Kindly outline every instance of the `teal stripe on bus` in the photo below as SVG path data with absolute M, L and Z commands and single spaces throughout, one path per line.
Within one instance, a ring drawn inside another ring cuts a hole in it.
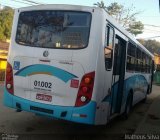
M 67 82 L 72 79 L 74 78 L 78 78 L 77 76 L 73 75 L 73 74 L 66 71 L 62 69 L 52 66 L 41 64 L 36 64 L 34 65 L 30 65 L 21 69 L 15 73 L 16 76 L 20 76 L 24 77 L 29 76 L 33 73 L 36 74 L 36 73 L 38 74 L 42 73 L 42 74 L 46 73 L 50 73 L 51 75 L 56 77 L 60 79 L 65 82 Z

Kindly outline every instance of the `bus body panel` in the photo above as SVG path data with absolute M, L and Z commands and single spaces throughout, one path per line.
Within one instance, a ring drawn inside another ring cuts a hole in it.
M 96 106 L 96 102 L 92 101 L 84 107 L 84 106 L 76 108 L 71 106 L 72 107 L 66 106 L 68 107 L 52 105 L 35 102 L 28 100 L 27 99 L 15 96 L 13 96 L 7 92 L 6 88 L 4 91 L 4 105 L 12 108 L 17 109 L 17 105 L 18 103 L 21 107 L 21 111 L 22 110 L 34 113 L 38 115 L 49 117 L 52 117 L 66 120 L 75 122 L 88 124 L 93 125 L 94 125 L 95 121 L 95 114 Z M 83 117 L 84 115 L 87 117 Z M 82 115 L 82 118 L 81 116 L 79 115 Z
M 42 55 L 40 51 L 40 54 L 37 48 L 36 55 L 33 57 L 27 57 L 28 55 L 26 52 L 20 56 L 17 55 L 13 60 L 14 78 L 15 88 L 14 86 L 15 94 L 16 96 L 23 97 L 29 99 L 33 101 L 44 103 L 51 104 L 66 106 L 74 106 L 77 95 L 78 89 L 72 88 L 70 86 L 70 80 L 72 79 L 76 79 L 80 81 L 82 76 L 84 75 L 84 71 L 81 64 L 74 62 L 69 61 L 70 58 L 71 61 L 71 57 L 69 58 L 69 54 L 63 55 L 67 52 L 62 53 L 63 56 L 58 56 L 62 58 L 59 60 L 54 60 L 54 58 L 38 58 L 40 57 L 37 57 Z M 53 100 L 49 102 L 36 99 L 36 94 L 43 94 L 50 95 L 52 99 Z M 54 56 L 56 58 L 54 54 L 57 54 L 56 50 L 54 53 L 49 50 L 47 51 L 53 55 L 50 56 Z M 63 62 L 69 62 L 72 64 L 66 64 Z M 32 51 L 32 48 L 28 48 L 26 49 Z M 74 74 L 73 70 L 76 69 L 75 73 Z M 45 60 L 48 62 L 43 62 L 43 60 Z M 68 53 L 72 54 L 72 51 Z M 20 65 L 16 67 L 16 65 Z M 68 56 L 69 59 L 67 59 Z

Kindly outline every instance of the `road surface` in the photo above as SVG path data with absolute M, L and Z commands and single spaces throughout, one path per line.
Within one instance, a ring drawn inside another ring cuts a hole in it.
M 88 126 L 54 119 L 50 118 L 46 118 L 41 116 L 37 116 L 31 113 L 26 112 L 22 112 L 18 113 L 14 110 L 3 106 L 2 100 L 3 96 L 3 86 L 0 86 L 0 138 L 9 137 L 16 138 L 14 139 L 37 140 L 42 140 L 57 139 L 61 140 L 62 139 L 74 140 L 89 139 L 87 140 L 94 139 L 115 139 L 123 139 L 125 138 L 125 134 L 133 134 L 138 133 L 141 131 L 141 127 L 143 127 L 143 123 L 145 123 L 146 116 L 148 111 L 150 107 L 158 97 L 160 92 L 160 86 L 153 86 L 153 90 L 152 94 L 149 95 L 146 102 L 144 103 L 140 103 L 135 106 L 129 116 L 128 120 L 125 120 L 120 117 L 118 117 L 112 121 L 106 126 Z M 159 120 L 159 118 L 154 118 L 153 114 L 149 114 L 152 115 L 149 119 L 154 120 L 154 119 Z M 160 133 L 160 124 L 159 126 L 156 133 Z

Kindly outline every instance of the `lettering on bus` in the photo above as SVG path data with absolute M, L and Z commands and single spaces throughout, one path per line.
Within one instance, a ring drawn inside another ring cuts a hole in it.
M 39 81 L 35 80 L 34 82 L 34 86 L 37 87 L 47 88 L 51 89 L 52 87 L 52 83 L 50 82 Z

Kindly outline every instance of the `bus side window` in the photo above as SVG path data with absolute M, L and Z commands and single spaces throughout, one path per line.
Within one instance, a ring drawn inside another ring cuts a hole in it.
M 113 57 L 113 43 L 114 33 L 114 29 L 112 27 L 108 26 L 106 26 L 105 37 L 105 47 L 104 45 L 105 49 L 104 47 L 105 61 L 105 66 L 106 70 L 111 70 L 112 66 L 112 63 L 113 59 L 112 61 Z
M 136 53 L 136 47 L 133 43 L 129 42 L 128 44 L 127 55 L 127 63 L 126 70 L 129 71 L 133 71 L 131 72 L 135 71 L 135 67 L 136 59 L 135 57 Z

